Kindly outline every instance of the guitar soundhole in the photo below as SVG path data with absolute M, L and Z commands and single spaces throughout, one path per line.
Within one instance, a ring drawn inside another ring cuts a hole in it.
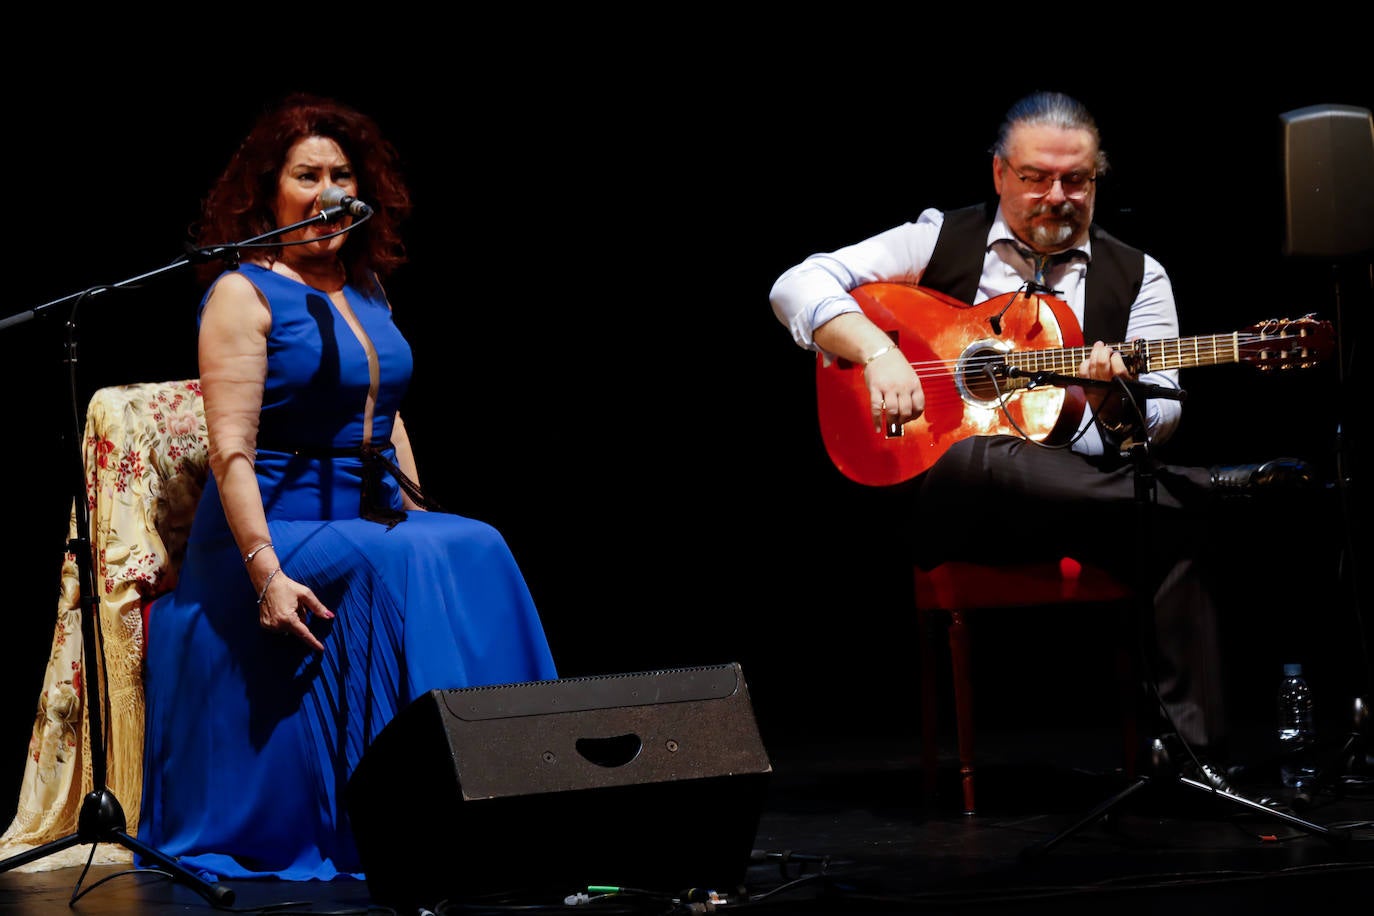
M 1008 378 L 1006 374 L 1006 353 L 1010 351 L 1010 345 L 1001 341 L 984 340 L 974 342 L 965 349 L 958 360 L 956 383 L 962 397 L 967 401 L 988 405 L 996 404 L 1005 398 L 1011 390 L 1024 384 L 1024 380 Z

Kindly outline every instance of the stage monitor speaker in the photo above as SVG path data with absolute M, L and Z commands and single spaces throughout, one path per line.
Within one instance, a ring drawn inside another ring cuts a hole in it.
M 1342 257 L 1374 252 L 1374 117 L 1369 109 L 1343 105 L 1317 105 L 1281 114 L 1285 179 L 1286 228 L 1284 254 L 1297 256 Z
M 687 888 L 737 889 L 745 880 L 771 766 L 760 737 L 741 667 L 730 664 L 432 691 L 403 709 L 366 751 L 346 787 L 346 803 L 373 902 L 407 911 L 440 902 L 556 893 L 556 902 L 595 883 L 678 894 Z

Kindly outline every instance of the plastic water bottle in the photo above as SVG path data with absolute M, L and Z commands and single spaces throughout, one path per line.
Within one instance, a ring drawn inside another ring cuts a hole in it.
M 1311 782 L 1318 772 L 1314 764 L 1316 738 L 1313 696 L 1309 685 L 1304 676 L 1301 664 L 1291 663 L 1283 665 L 1283 676 L 1279 686 L 1277 699 L 1279 760 L 1279 773 L 1282 784 L 1287 788 L 1301 789 Z

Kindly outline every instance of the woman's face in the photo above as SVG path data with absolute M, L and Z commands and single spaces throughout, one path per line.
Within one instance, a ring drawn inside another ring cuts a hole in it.
M 357 196 L 357 185 L 351 164 L 335 141 L 327 137 L 311 136 L 297 141 L 290 149 L 279 175 L 277 193 L 273 209 L 278 225 L 283 226 L 306 220 L 320 213 L 319 196 L 329 186 L 338 186 L 349 196 Z M 345 216 L 330 223 L 318 222 L 282 236 L 283 241 L 317 239 L 309 244 L 288 247 L 284 252 L 307 257 L 335 256 L 344 243 L 346 234 L 323 240 L 319 239 L 349 225 L 353 217 Z

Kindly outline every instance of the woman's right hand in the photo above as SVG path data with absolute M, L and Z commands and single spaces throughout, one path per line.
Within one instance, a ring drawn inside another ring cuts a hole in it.
M 286 635 L 293 635 L 316 651 L 323 651 L 323 645 L 309 628 L 308 617 L 312 614 L 326 620 L 332 620 L 335 615 L 316 597 L 311 589 L 291 578 L 281 568 L 276 568 L 270 575 L 259 603 L 259 620 L 261 628 Z

